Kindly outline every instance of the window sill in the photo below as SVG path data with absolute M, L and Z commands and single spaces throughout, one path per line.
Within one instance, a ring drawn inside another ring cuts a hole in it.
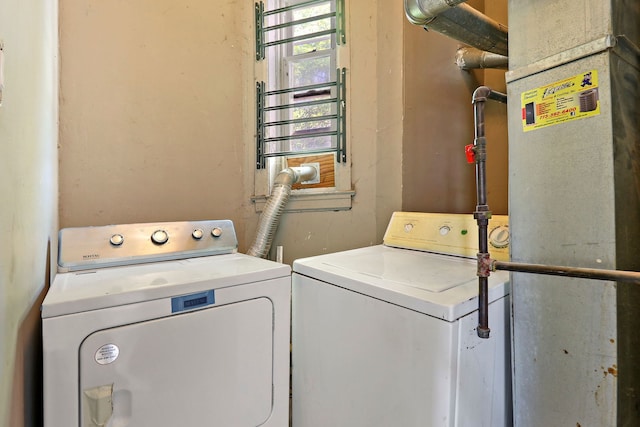
M 335 211 L 350 210 L 352 205 L 352 198 L 355 194 L 354 190 L 346 191 L 329 191 L 322 189 L 310 189 L 306 190 L 296 190 L 292 191 L 288 202 L 283 212 L 298 212 L 321 211 Z M 251 199 L 254 203 L 256 212 L 259 213 L 263 211 L 269 196 L 259 195 L 261 196 L 252 196 Z

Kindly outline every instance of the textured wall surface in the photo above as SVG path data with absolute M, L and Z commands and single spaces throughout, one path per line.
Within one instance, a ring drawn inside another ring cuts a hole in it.
M 0 39 L 4 45 L 4 87 L 2 103 L 0 107 L 0 198 L 2 205 L 0 212 L 0 232 L 3 237 L 3 244 L 0 253 L 0 426 L 29 427 L 41 425 L 41 375 L 40 302 L 49 281 L 49 260 L 56 257 L 57 211 L 57 78 L 57 3 L 32 0 L 0 2 Z

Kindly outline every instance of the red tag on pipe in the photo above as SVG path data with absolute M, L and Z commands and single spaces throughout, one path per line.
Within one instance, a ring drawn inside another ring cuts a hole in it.
M 465 150 L 466 158 L 468 163 L 475 163 L 475 156 L 474 145 L 470 144 L 465 146 Z

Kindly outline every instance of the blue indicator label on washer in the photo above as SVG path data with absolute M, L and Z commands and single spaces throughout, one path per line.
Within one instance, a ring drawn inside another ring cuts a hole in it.
M 214 290 L 210 290 L 208 291 L 186 295 L 178 297 L 174 297 L 171 301 L 172 313 L 200 308 L 205 306 L 214 304 L 215 302 Z

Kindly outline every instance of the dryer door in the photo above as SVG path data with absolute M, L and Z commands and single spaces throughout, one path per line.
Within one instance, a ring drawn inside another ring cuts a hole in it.
M 259 298 L 241 302 L 173 315 L 167 317 L 95 332 L 86 338 L 80 348 L 80 425 L 84 427 L 103 426 L 113 427 L 128 426 L 259 426 L 267 420 L 272 409 L 273 335 L 273 306 L 268 298 Z M 117 316 L 115 308 L 112 315 Z

